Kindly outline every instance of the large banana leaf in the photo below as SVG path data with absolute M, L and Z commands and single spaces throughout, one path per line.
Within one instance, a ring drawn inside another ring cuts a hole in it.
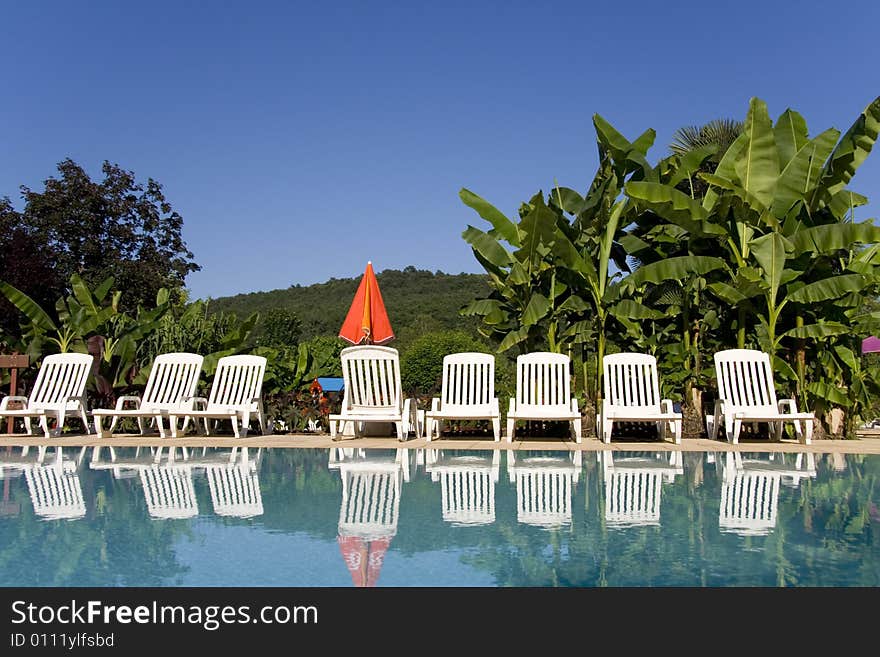
M 789 337 L 801 339 L 820 339 L 840 335 L 848 334 L 850 331 L 849 327 L 839 322 L 827 321 L 829 322 L 821 322 L 791 329 L 785 332 L 781 337 Z
M 808 304 L 817 303 L 839 298 L 849 293 L 860 291 L 866 287 L 869 281 L 859 274 L 846 274 L 836 276 L 805 285 L 790 293 L 787 298 L 792 302 Z
M 758 98 L 752 98 L 743 128 L 743 134 L 747 135 L 748 141 L 742 155 L 734 164 L 743 189 L 761 201 L 764 207 L 769 207 L 772 202 L 780 168 L 771 119 L 768 113 L 766 103 Z
M 820 193 L 814 194 L 810 208 L 814 210 L 827 203 L 831 197 L 846 186 L 871 151 L 880 133 L 880 95 L 868 105 L 841 139 L 824 168 L 821 181 Z
M 720 300 L 732 306 L 736 306 L 748 298 L 737 288 L 728 284 L 720 282 L 712 283 L 707 286 Z
M 577 192 L 569 188 L 556 186 L 553 193 L 553 200 L 558 204 L 561 209 L 570 214 L 576 215 L 582 211 L 584 204 L 584 198 Z
M 788 108 L 778 119 L 774 127 L 774 135 L 780 166 L 784 168 L 809 140 L 806 122 L 802 115 Z
M 27 295 L 4 281 L 0 281 L 0 290 L 9 301 L 24 314 L 32 325 L 38 329 L 45 332 L 57 330 L 54 322 L 50 316 L 34 301 Z
M 749 140 L 749 135 L 742 133 L 728 148 L 715 170 L 714 175 L 727 180 L 735 184 L 741 184 L 736 171 L 736 163 L 741 155 L 745 150 Z M 711 210 L 715 205 L 719 197 L 719 193 L 710 188 L 703 197 L 702 205 L 704 209 Z
M 513 246 L 519 246 L 519 235 L 517 226 L 500 211 L 487 201 L 469 190 L 462 188 L 459 193 L 461 200 L 467 205 L 476 211 L 479 215 L 493 226 L 494 233 L 506 241 Z
M 853 216 L 855 207 L 866 205 L 869 199 L 862 195 L 844 188 L 832 196 L 828 203 L 828 206 L 834 216 L 840 218 L 844 218 L 848 215 Z
M 497 268 L 505 268 L 511 264 L 512 258 L 509 252 L 500 244 L 496 238 L 470 225 L 462 234 L 463 239 L 470 244 L 476 253 L 477 252 L 487 261 Z
M 650 308 L 633 300 L 628 299 L 624 299 L 609 308 L 609 312 L 617 318 L 638 320 L 643 319 L 661 319 L 665 317 L 665 313 Z
M 847 396 L 846 391 L 829 383 L 816 381 L 806 385 L 806 390 L 818 398 L 846 407 L 850 406 L 851 402 Z
M 523 326 L 508 333 L 501 342 L 498 347 L 499 353 L 506 351 L 514 346 L 523 342 L 528 339 L 528 327 Z
M 880 228 L 868 222 L 861 223 L 837 223 L 817 226 L 800 230 L 788 238 L 794 249 L 794 254 L 798 255 L 810 252 L 817 254 L 833 254 L 840 250 L 846 250 L 857 244 L 872 244 L 880 242 Z
M 667 220 L 682 227 L 695 236 L 720 235 L 725 234 L 724 228 L 707 221 L 708 213 L 698 201 L 671 186 L 653 182 L 639 181 L 630 181 L 625 184 L 625 191 L 628 196 L 640 205 L 647 208 Z
M 72 289 L 74 296 L 81 305 L 87 308 L 90 312 L 94 313 L 98 312 L 99 305 L 104 297 L 111 288 L 114 281 L 114 277 L 108 277 L 96 288 L 95 293 L 91 291 L 83 279 L 78 274 L 73 274 L 70 279 Z
M 734 182 L 722 177 L 716 175 L 704 173 L 698 173 L 699 177 L 713 186 L 732 192 L 738 196 L 740 201 L 759 214 L 763 213 L 769 206 L 764 203 L 763 199 Z
M 539 293 L 533 293 L 530 298 L 523 315 L 522 319 L 524 326 L 531 326 L 537 323 L 549 313 L 551 306 L 550 302 L 547 297 Z
M 502 303 L 496 299 L 480 299 L 467 304 L 459 311 L 462 316 L 478 316 L 482 317 L 485 323 L 492 325 L 501 323 L 507 319 L 507 314 Z
M 667 182 L 668 185 L 675 187 L 678 183 L 687 178 L 694 176 L 709 157 L 717 152 L 718 148 L 717 144 L 708 144 L 689 151 L 680 157 L 678 165 L 675 169 Z
M 541 264 L 545 259 L 545 255 L 549 254 L 556 237 L 556 221 L 557 215 L 545 203 L 542 196 L 539 192 L 531 199 L 531 209 L 521 220 L 519 226 L 522 233 L 521 247 L 513 253 L 514 257 L 525 265 L 530 276 L 541 269 Z
M 750 248 L 755 258 L 763 270 L 765 280 L 770 288 L 771 294 L 774 300 L 780 284 L 786 260 L 786 249 L 791 250 L 791 246 L 785 238 L 779 233 L 770 233 L 750 241 Z
M 704 275 L 710 272 L 724 267 L 725 261 L 721 258 L 710 256 L 681 256 L 662 260 L 639 267 L 631 274 L 624 278 L 624 283 L 628 288 L 633 290 L 645 284 L 659 285 L 672 280 L 679 281 L 694 275 Z
M 783 169 L 778 180 L 772 206 L 774 215 L 782 217 L 795 202 L 806 199 L 818 182 L 819 173 L 825 161 L 833 149 L 839 134 L 836 129 L 828 129 L 803 145 Z

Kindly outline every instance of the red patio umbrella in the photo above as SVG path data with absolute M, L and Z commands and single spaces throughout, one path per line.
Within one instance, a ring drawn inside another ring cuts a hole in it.
M 339 535 L 338 542 L 346 565 L 351 574 L 354 585 L 358 587 L 375 587 L 384 559 L 385 554 L 390 544 L 392 537 L 386 537 L 367 539 L 357 536 L 343 536 Z
M 354 345 L 363 344 L 371 344 L 380 345 L 388 342 L 395 337 L 392 329 L 371 262 L 367 262 L 366 269 L 339 334 L 340 337 Z

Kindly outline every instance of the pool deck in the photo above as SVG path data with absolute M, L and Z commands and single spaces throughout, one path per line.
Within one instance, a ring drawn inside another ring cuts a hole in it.
M 640 441 L 624 438 L 614 440 L 607 444 L 594 437 L 585 437 L 579 444 L 567 438 L 536 438 L 520 435 L 511 443 L 504 438 L 497 442 L 489 436 L 446 437 L 432 440 L 411 437 L 402 443 L 395 437 L 347 437 L 335 441 L 327 434 L 275 434 L 263 436 L 254 433 L 240 439 L 230 435 L 194 436 L 161 439 L 158 435 L 115 434 L 111 437 L 100 438 L 95 435 L 67 435 L 46 439 L 43 435 L 0 434 L 0 448 L 29 446 L 93 447 L 97 446 L 218 447 L 311 448 L 327 449 L 336 448 L 393 449 L 519 450 L 644 451 L 670 450 L 695 451 L 794 452 L 861 454 L 880 454 L 880 429 L 859 432 L 856 439 L 814 440 L 811 445 L 803 445 L 794 440 L 773 441 L 765 438 L 742 438 L 736 446 L 723 440 L 713 440 L 702 438 L 685 438 L 679 446 L 669 441 Z

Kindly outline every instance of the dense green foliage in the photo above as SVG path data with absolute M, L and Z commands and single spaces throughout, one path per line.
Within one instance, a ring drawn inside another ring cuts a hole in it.
M 102 180 L 94 182 L 82 167 L 69 158 L 57 164 L 58 177 L 49 177 L 42 192 L 21 187 L 24 209 L 19 213 L 13 209 L 7 198 L 0 199 L 0 274 L 0 278 L 39 302 L 46 303 L 72 292 L 68 284 L 74 273 L 92 288 L 111 276 L 115 281 L 117 288 L 126 292 L 120 301 L 122 310 L 134 312 L 139 305 L 151 305 L 162 287 L 174 294 L 182 291 L 188 274 L 199 269 L 182 238 L 183 220 L 166 199 L 158 182 L 149 178 L 145 184 L 136 181 L 135 174 L 107 161 L 102 164 Z M 14 334 L 17 327 L 15 315 L 4 301 L 0 301 L 0 326 L 5 332 Z
M 485 231 L 470 225 L 462 234 L 490 278 L 491 292 L 468 305 L 464 313 L 481 318 L 480 332 L 493 340 L 500 352 L 545 350 L 570 353 L 586 367 L 577 388 L 599 408 L 603 389 L 598 364 L 612 350 L 655 353 L 668 396 L 704 412 L 701 390 L 713 384 L 710 362 L 715 351 L 732 347 L 761 349 L 771 355 L 781 397 L 796 396 L 800 405 L 825 420 L 833 409 L 846 409 L 848 434 L 871 413 L 880 389 L 880 371 L 859 360 L 860 338 L 880 331 L 880 317 L 869 304 L 880 291 L 880 229 L 870 221 L 856 221 L 855 210 L 868 200 L 847 187 L 880 134 L 880 97 L 869 104 L 844 134 L 832 128 L 810 137 L 804 118 L 789 108 L 773 123 L 763 100 L 752 98 L 744 122 L 730 125 L 725 138 L 692 139 L 653 166 L 646 160 L 655 132 L 649 128 L 631 142 L 597 114 L 594 118 L 600 166 L 584 194 L 556 184 L 546 195 L 540 191 L 521 204 L 518 218 L 511 219 L 469 189 L 461 189 L 461 199 L 492 227 Z M 592 363 L 596 377 L 592 382 L 586 366 Z
M 377 272 L 377 278 L 382 295 L 396 338 L 389 344 L 402 352 L 414 340 L 427 332 L 450 329 L 462 330 L 476 335 L 476 320 L 459 316 L 459 309 L 474 298 L 485 294 L 487 289 L 486 276 L 481 274 L 450 274 L 420 270 L 410 266 L 401 271 L 390 269 Z M 256 311 L 263 315 L 271 310 L 285 310 L 295 314 L 301 324 L 301 339 L 305 340 L 322 335 L 336 336 L 342 325 L 361 279 L 359 275 L 353 278 L 335 279 L 308 286 L 294 285 L 286 289 L 257 292 L 213 299 L 209 302 L 214 312 L 231 312 L 243 317 Z

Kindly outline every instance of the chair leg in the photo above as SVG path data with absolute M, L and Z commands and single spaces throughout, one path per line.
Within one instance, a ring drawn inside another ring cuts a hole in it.
M 85 433 L 88 434 L 91 432 L 90 425 L 85 407 L 84 408 L 81 404 L 80 409 L 80 416 L 82 420 Z
M 718 432 L 723 418 L 726 427 L 727 421 L 726 417 L 722 417 L 720 402 L 716 402 L 712 418 L 712 424 L 709 430 L 709 436 L 711 440 L 717 440 Z
M 601 437 L 603 442 L 607 444 L 611 442 L 612 433 L 613 429 L 613 419 L 603 416 L 600 418 L 601 430 Z
M 156 415 L 155 420 L 160 438 L 165 438 L 166 436 L 163 419 L 160 415 Z
M 507 423 L 507 442 L 510 443 L 513 441 L 515 434 L 515 419 L 508 418 Z
M 728 440 L 733 444 L 738 444 L 738 440 L 741 430 L 742 424 L 742 420 L 738 418 L 735 418 L 732 423 L 732 427 L 730 432 L 728 436 Z
M 803 436 L 802 443 L 809 446 L 812 442 L 813 424 L 813 419 L 808 419 L 804 421 L 804 432 Z M 799 441 L 801 438 L 799 435 Z
M 495 442 L 500 442 L 501 438 L 501 424 L 500 417 L 494 417 L 492 420 L 493 433 Z
M 396 431 L 399 442 L 404 442 L 406 439 L 406 434 L 404 430 L 404 424 L 402 420 L 395 423 Z

